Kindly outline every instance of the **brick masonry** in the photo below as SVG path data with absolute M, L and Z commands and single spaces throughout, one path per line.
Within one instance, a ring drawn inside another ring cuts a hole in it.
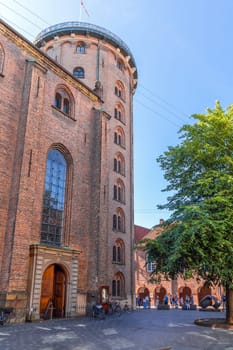
M 101 99 L 94 91 L 96 79 L 96 53 L 98 40 L 90 36 L 63 36 L 56 40 L 52 39 L 39 49 L 1 21 L 0 26 L 0 90 L 0 120 L 1 124 L 0 139 L 1 152 L 0 165 L 0 305 L 14 305 L 17 310 L 20 322 L 28 316 L 33 307 L 36 311 L 34 317 L 39 318 L 41 284 L 46 266 L 54 264 L 61 265 L 66 275 L 66 315 L 74 315 L 79 308 L 78 302 L 87 303 L 87 296 L 95 292 L 97 297 L 101 285 L 109 286 L 111 294 L 111 284 L 117 273 L 123 275 L 124 288 L 121 293 L 120 300 L 128 299 L 129 303 L 133 303 L 134 297 L 133 250 L 133 177 L 132 110 L 133 74 L 126 58 L 107 42 L 102 41 L 100 48 L 100 78 L 102 89 Z M 40 246 L 40 232 L 43 195 L 47 154 L 53 148 L 59 150 L 64 156 L 68 164 L 66 191 L 66 201 L 62 248 L 58 249 Z M 58 86 L 67 89 L 72 102 L 70 118 L 54 106 L 55 91 Z M 124 242 L 125 252 L 124 263 L 112 263 L 112 247 L 118 237 Z M 117 232 L 113 230 L 112 219 L 117 208 L 122 208 L 125 216 L 125 232 Z M 113 187 L 119 177 L 125 184 L 125 202 L 121 203 L 113 199 Z M 113 171 L 113 160 L 117 152 L 121 153 L 125 161 L 125 174 L 121 175 Z M 120 126 L 124 131 L 126 142 L 124 148 L 114 143 L 114 130 Z M 124 108 L 126 121 L 124 124 L 114 118 L 114 106 L 120 102 Z M 73 68 L 82 64 L 85 68 L 85 79 L 80 82 L 72 77 Z M 120 80 L 125 89 L 125 100 L 120 100 L 114 93 L 115 83 Z M 87 54 L 77 54 L 75 47 L 78 40 L 84 40 L 87 45 Z M 117 56 L 125 62 L 123 72 L 116 67 Z

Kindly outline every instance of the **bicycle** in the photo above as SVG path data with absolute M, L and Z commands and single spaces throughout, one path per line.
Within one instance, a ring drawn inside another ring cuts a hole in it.
M 115 301 L 110 301 L 109 304 L 108 314 L 111 315 L 113 315 L 115 313 L 118 317 L 121 316 L 122 310 L 119 302 Z
M 130 312 L 131 311 L 131 307 L 128 305 L 128 301 L 126 301 L 124 306 L 123 309 L 124 312 Z
M 5 324 L 9 324 L 13 313 L 13 307 L 4 307 L 0 308 L 0 325 L 4 326 Z

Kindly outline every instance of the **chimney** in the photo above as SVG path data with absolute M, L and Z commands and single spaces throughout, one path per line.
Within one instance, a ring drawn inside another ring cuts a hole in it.
M 164 219 L 160 219 L 160 225 L 163 225 L 164 223 Z

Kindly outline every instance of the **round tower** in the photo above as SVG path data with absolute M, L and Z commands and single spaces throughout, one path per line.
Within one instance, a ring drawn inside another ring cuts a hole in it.
M 99 187 L 98 210 L 98 234 L 95 242 L 89 243 L 89 247 L 83 247 L 80 241 L 81 248 L 88 250 L 88 274 L 86 291 L 81 291 L 89 296 L 98 290 L 100 294 L 100 300 L 103 304 L 110 296 L 122 300 L 128 299 L 129 303 L 134 303 L 133 238 L 134 233 L 133 180 L 133 97 L 137 84 L 137 70 L 134 58 L 129 48 L 118 36 L 103 28 L 92 24 L 80 22 L 67 22 L 52 26 L 42 31 L 35 40 L 35 45 L 62 66 L 72 75 L 94 91 L 103 101 L 104 108 L 96 111 L 109 121 L 102 124 L 101 139 L 101 155 L 99 159 L 101 170 L 101 177 Z M 87 233 L 91 240 L 91 232 Z

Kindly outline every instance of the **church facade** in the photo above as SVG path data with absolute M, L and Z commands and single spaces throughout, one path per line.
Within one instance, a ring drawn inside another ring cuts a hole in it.
M 107 305 L 109 298 L 132 304 L 135 300 L 134 281 L 133 231 L 133 96 L 137 83 L 137 71 L 135 61 L 129 48 L 119 37 L 101 27 L 79 22 L 66 22 L 47 28 L 39 34 L 33 44 L 6 23 L 0 20 L 0 117 L 1 123 L 0 142 L 1 148 L 0 165 L 0 306 L 14 306 L 17 321 L 32 320 L 49 317 L 71 317 L 85 313 L 88 306 L 97 301 Z

